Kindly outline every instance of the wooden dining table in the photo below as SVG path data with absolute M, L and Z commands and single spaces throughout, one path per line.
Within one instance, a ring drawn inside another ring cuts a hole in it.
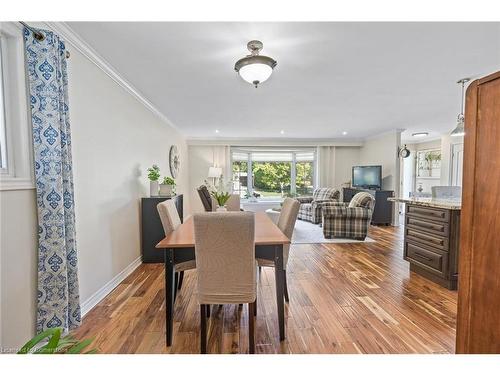
M 166 330 L 166 340 L 167 346 L 171 346 L 173 339 L 173 316 L 175 297 L 175 265 L 184 262 L 195 259 L 195 242 L 193 216 L 191 216 L 175 230 L 170 233 L 155 246 L 160 251 L 164 251 L 165 257 Z M 284 275 L 283 252 L 283 245 L 290 244 L 290 239 L 283 234 L 282 232 L 267 215 L 265 212 L 255 212 L 255 257 L 274 261 L 276 290 L 276 298 L 279 328 L 279 334 L 280 340 L 285 340 L 284 307 Z

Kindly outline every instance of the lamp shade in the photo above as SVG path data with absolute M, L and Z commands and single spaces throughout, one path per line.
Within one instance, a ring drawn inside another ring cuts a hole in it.
M 454 137 L 463 136 L 465 135 L 464 120 L 463 114 L 458 116 L 457 124 L 456 128 L 452 131 L 450 135 Z
M 216 167 L 209 167 L 208 176 L 208 178 L 218 178 L 221 176 L 222 172 L 222 168 Z
M 239 74 L 242 79 L 249 83 L 254 85 L 265 82 L 272 74 L 273 70 L 270 65 L 259 63 L 252 64 L 246 65 L 239 69 Z

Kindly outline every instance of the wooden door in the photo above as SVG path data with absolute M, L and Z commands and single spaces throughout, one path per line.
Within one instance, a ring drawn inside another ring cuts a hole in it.
M 458 298 L 457 337 L 456 353 L 500 353 L 500 72 L 472 82 L 467 90 L 465 119 L 463 195 L 462 200 Z

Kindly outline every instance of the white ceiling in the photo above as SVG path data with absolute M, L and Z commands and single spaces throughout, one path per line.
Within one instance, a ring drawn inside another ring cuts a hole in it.
M 130 82 L 189 138 L 205 138 L 224 137 L 252 138 L 360 139 L 395 129 L 408 129 L 403 134 L 403 139 L 411 139 L 412 132 L 429 131 L 431 137 L 453 129 L 459 109 L 459 87 L 455 81 L 466 76 L 477 77 L 500 69 L 500 23 L 296 23 L 290 22 L 262 23 L 70 22 L 69 26 Z M 234 62 L 247 54 L 246 43 L 253 38 L 264 42 L 263 54 L 274 58 L 279 62 L 271 78 L 257 89 L 240 79 L 234 71 Z

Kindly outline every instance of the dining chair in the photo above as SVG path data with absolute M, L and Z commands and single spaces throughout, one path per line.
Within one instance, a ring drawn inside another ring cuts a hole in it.
M 226 203 L 227 212 L 228 211 L 240 211 L 240 195 L 238 194 L 231 194 L 231 195 Z
M 170 199 L 162 202 L 157 205 L 157 208 L 164 231 L 166 237 L 170 233 L 175 230 L 181 225 L 181 221 L 177 210 L 175 205 L 174 200 Z M 192 269 L 196 269 L 196 260 L 188 261 L 176 264 L 175 267 L 176 274 L 175 275 L 175 295 L 176 297 L 177 290 L 181 289 L 184 276 L 184 271 Z
M 241 304 L 248 303 L 249 337 L 249 353 L 255 353 L 254 334 L 254 327 L 256 296 L 256 270 L 254 237 L 255 233 L 255 223 L 254 212 L 217 212 L 215 213 L 202 213 L 193 215 L 195 243 L 195 253 L 198 277 L 197 284 L 197 296 L 200 307 L 200 332 L 201 340 L 200 345 L 201 353 L 207 353 L 207 306 L 218 304 Z
M 204 185 L 199 186 L 197 189 L 198 194 L 206 212 L 210 212 L 215 210 L 215 207 L 213 203 L 213 200 L 209 192 L 207 187 Z
M 286 198 L 283 203 L 278 220 L 277 225 L 282 232 L 291 240 L 292 238 L 294 228 L 300 207 L 300 201 L 290 198 Z M 289 303 L 289 298 L 286 275 L 286 270 L 290 248 L 290 243 L 283 246 L 283 257 L 284 279 L 284 293 L 285 301 Z M 274 267 L 274 262 L 271 260 L 257 258 L 259 269 L 262 267 Z

